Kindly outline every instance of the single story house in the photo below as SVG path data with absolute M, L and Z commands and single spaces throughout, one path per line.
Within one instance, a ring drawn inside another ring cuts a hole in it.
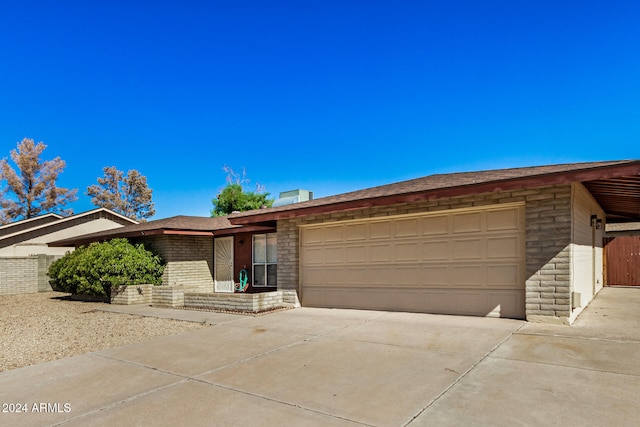
M 579 163 L 435 175 L 358 191 L 215 218 L 176 217 L 54 243 L 59 244 L 81 243 L 120 236 L 152 245 L 168 262 L 187 262 L 190 270 L 212 277 L 200 291 L 232 291 L 230 284 L 239 280 L 239 270 L 249 271 L 253 291 L 276 288 L 286 302 L 304 306 L 384 310 L 505 317 L 570 324 L 605 284 L 603 244 L 605 224 L 640 220 L 640 160 Z M 166 286 L 187 278 L 188 272 L 170 267 L 165 273 Z
M 302 306 L 351 308 L 520 318 L 535 321 L 571 323 L 604 285 L 603 264 L 603 239 L 606 222 L 637 221 L 640 217 L 640 161 L 610 161 L 545 166 L 435 175 L 275 208 L 234 214 L 229 217 L 231 224 L 246 226 L 276 226 L 278 247 L 278 289 L 294 290 Z
M 54 213 L 50 213 L 0 226 L 0 294 L 29 293 L 33 292 L 51 290 L 46 277 L 46 271 L 53 260 L 74 249 L 74 245 L 51 247 L 49 243 L 56 241 L 75 237 L 98 231 L 115 229 L 134 224 L 138 222 L 105 208 L 99 208 L 93 210 L 66 217 Z

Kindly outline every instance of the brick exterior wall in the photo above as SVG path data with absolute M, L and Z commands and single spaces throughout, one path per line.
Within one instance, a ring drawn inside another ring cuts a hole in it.
M 199 261 L 178 261 L 168 262 L 165 267 L 162 280 L 164 285 L 171 286 L 181 286 L 192 292 L 214 292 L 214 282 L 210 272 L 206 261 L 201 260 Z
M 32 293 L 51 290 L 48 279 L 47 271 L 53 260 L 60 257 L 42 255 L 37 256 L 21 257 L 4 257 L 0 258 L 0 295 Z
M 526 212 L 527 241 L 526 256 L 527 279 L 526 284 L 526 306 L 527 320 L 534 321 L 552 321 L 556 319 L 560 322 L 568 323 L 571 312 L 570 296 L 571 292 L 571 276 L 570 260 L 572 219 L 571 196 L 571 185 L 545 189 L 538 194 L 532 194 L 527 197 Z
M 213 272 L 213 237 L 205 236 L 158 235 L 158 236 L 138 237 L 130 240 L 135 243 L 140 243 L 144 244 L 146 248 L 160 255 L 165 262 L 190 261 L 194 261 L 205 260 L 212 276 Z
M 377 207 L 279 220 L 277 225 L 278 239 L 278 290 L 298 291 L 299 282 L 299 225 L 348 220 L 476 207 L 517 202 L 525 202 L 526 209 L 526 316 L 528 320 L 553 321 L 567 322 L 571 312 L 570 293 L 570 254 L 572 210 L 571 205 L 572 186 L 568 184 L 530 189 L 433 200 L 382 207 Z
M 130 239 L 135 243 L 142 243 L 148 249 L 160 255 L 166 264 L 163 276 L 163 286 L 182 286 L 192 292 L 213 292 L 214 288 L 213 275 L 213 237 L 199 236 L 161 235 Z

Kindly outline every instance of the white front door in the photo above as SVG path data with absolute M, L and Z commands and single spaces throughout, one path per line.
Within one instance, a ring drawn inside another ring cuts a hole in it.
M 234 241 L 232 236 L 230 237 L 214 238 L 214 269 L 215 273 L 214 288 L 215 292 L 234 292 L 233 269 L 233 247 Z

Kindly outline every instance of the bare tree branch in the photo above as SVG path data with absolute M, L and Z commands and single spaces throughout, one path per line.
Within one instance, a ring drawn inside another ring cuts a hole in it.
M 65 205 L 77 200 L 77 189 L 68 189 L 56 186 L 56 182 L 60 173 L 64 170 L 66 163 L 59 157 L 43 162 L 40 157 L 46 146 L 43 142 L 35 143 L 33 139 L 24 138 L 10 154 L 11 159 L 17 167 L 17 171 L 11 166 L 6 158 L 0 161 L 0 180 L 6 181 L 7 185 L 0 194 L 0 222 L 7 223 L 17 220 L 32 218 L 44 213 L 55 212 L 64 215 L 68 215 L 74 212 L 70 209 L 62 209 Z

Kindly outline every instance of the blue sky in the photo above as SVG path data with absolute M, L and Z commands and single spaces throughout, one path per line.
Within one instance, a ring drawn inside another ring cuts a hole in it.
M 295 188 L 313 190 L 317 197 L 438 173 L 557 163 L 640 158 L 640 1 L 375 1 L 277 1 L 24 1 L 0 5 L 0 157 L 6 157 L 24 136 L 46 143 L 45 159 L 61 156 L 68 164 L 58 184 L 79 189 L 80 199 L 72 206 L 77 213 L 93 208 L 85 189 L 96 181 L 105 166 L 139 170 L 153 187 L 158 219 L 179 214 L 209 216 L 211 200 L 225 184 L 224 165 L 247 172 L 250 190 L 258 182 L 274 195 Z

